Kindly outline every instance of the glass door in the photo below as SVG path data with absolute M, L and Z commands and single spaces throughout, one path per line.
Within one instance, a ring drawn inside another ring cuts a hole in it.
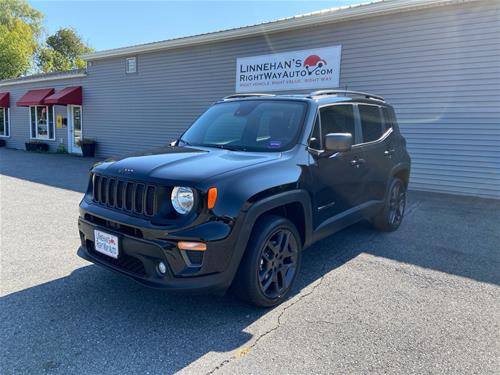
M 82 134 L 82 106 L 69 106 L 69 111 L 68 118 L 69 122 L 68 126 L 69 130 L 69 148 L 71 153 L 82 154 L 81 148 Z

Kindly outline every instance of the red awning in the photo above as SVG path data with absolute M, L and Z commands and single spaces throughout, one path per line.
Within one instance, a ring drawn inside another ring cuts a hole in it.
M 44 100 L 50 95 L 54 93 L 54 88 L 48 89 L 42 89 L 32 90 L 28 91 L 25 95 L 18 100 L 16 104 L 18 106 L 26 106 L 41 105 L 46 104 Z
M 0 93 L 0 107 L 7 108 L 10 106 L 9 92 L 3 92 L 5 93 Z
M 82 86 L 75 86 L 73 87 L 67 87 L 60 91 L 45 98 L 44 103 L 48 104 L 57 105 L 82 105 Z

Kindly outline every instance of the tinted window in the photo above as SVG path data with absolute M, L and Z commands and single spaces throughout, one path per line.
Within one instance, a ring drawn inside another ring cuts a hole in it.
M 394 128 L 397 124 L 397 122 L 395 114 L 394 109 L 390 107 L 382 107 L 382 111 L 384 119 L 385 127 L 385 131 L 386 131 L 391 128 Z
M 363 139 L 364 143 L 376 140 L 380 138 L 383 134 L 382 127 L 382 121 L 380 113 L 378 106 L 362 105 L 358 106 L 360 112 L 361 124 Z
M 246 101 L 226 102 L 217 104 L 208 109 L 185 133 L 182 137 L 182 141 L 194 146 L 202 146 L 254 151 L 281 151 L 291 148 L 296 142 L 303 123 L 307 107 L 306 103 L 297 101 L 245 100 Z
M 387 107 L 382 107 L 382 111 L 384 122 L 385 128 L 384 130 L 386 131 L 391 128 L 392 128 L 392 120 L 391 115 Z
M 321 149 L 321 145 L 319 129 L 320 125 L 319 124 L 319 118 L 317 115 L 315 122 L 312 134 L 309 143 L 309 147 L 316 150 L 320 150 Z
M 396 114 L 394 110 L 394 108 L 390 107 L 389 110 L 391 117 L 392 127 L 397 127 L 398 125 Z
M 320 115 L 321 115 L 321 134 L 324 139 L 325 134 L 336 133 L 348 133 L 352 134 L 354 142 L 355 136 L 355 127 L 353 107 L 352 105 L 337 105 L 329 107 L 321 109 Z

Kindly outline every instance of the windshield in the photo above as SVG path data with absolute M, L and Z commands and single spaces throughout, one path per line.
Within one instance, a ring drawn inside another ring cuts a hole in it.
M 233 150 L 250 151 L 283 151 L 291 148 L 297 141 L 305 116 L 307 106 L 306 102 L 277 100 L 244 100 L 246 101 L 226 102 L 216 104 L 210 108 L 200 117 L 194 123 L 184 134 L 181 139 L 184 144 L 195 146 L 215 147 Z

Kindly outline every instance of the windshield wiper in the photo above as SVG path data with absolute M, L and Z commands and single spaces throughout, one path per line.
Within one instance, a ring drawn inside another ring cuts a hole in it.
M 244 148 L 242 148 L 231 146 L 220 144 L 211 144 L 207 145 L 201 145 L 205 147 L 210 147 L 222 149 L 232 151 L 246 151 L 246 149 Z

